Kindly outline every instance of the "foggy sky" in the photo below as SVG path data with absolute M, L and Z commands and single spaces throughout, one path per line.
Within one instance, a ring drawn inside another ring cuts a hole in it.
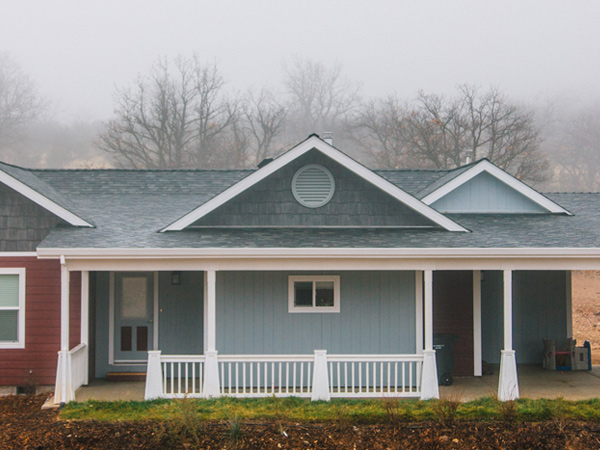
M 326 1 L 133 1 L 129 0 L 59 1 L 0 0 L 0 51 L 8 51 L 38 84 L 41 93 L 50 99 L 63 119 L 108 119 L 112 113 L 114 87 L 131 84 L 138 73 L 144 73 L 158 56 L 192 55 L 195 51 L 203 61 L 216 62 L 231 89 L 279 85 L 282 78 L 282 62 L 294 55 L 325 61 L 340 61 L 348 78 L 361 82 L 364 96 L 380 96 L 395 92 L 409 99 L 420 89 L 430 92 L 449 93 L 461 82 L 498 86 L 513 97 L 528 100 L 562 94 L 600 98 L 600 2 L 594 1 Z

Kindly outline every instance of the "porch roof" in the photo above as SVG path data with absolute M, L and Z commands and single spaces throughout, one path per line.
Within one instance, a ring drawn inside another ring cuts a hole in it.
M 600 194 L 572 193 L 548 194 L 549 198 L 574 212 L 573 216 L 550 214 L 454 214 L 449 217 L 472 232 L 470 233 L 453 233 L 432 229 L 359 228 L 355 229 L 331 228 L 205 228 L 163 233 L 158 232 L 169 220 L 188 211 L 190 205 L 210 194 L 196 192 L 187 194 L 158 192 L 151 189 L 148 193 L 134 192 L 119 195 L 101 192 L 95 195 L 87 193 L 72 196 L 74 202 L 95 220 L 96 228 L 78 229 L 63 227 L 53 230 L 38 248 L 600 248 Z M 234 171 L 232 178 L 243 176 L 243 171 Z M 211 187 L 213 193 L 218 189 L 219 185 Z

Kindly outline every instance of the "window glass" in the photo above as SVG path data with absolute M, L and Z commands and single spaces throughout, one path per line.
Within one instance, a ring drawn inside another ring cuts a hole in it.
M 334 285 L 333 281 L 316 281 L 316 291 L 315 306 L 320 307 L 334 307 Z
M 295 294 L 294 305 L 303 307 L 304 306 L 313 307 L 312 296 L 312 282 L 296 281 L 294 285 Z
M 121 317 L 129 319 L 144 318 L 148 318 L 147 303 L 147 277 L 123 277 L 122 280 Z
M 13 274 L 7 275 L 0 275 L 0 307 L 12 307 L 19 308 L 19 275 Z
M 0 341 L 18 341 L 18 310 L 0 310 Z

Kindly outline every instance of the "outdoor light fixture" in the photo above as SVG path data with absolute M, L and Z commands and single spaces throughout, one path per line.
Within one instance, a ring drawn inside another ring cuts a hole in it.
M 181 280 L 181 272 L 177 271 L 171 273 L 171 284 L 174 285 L 179 285 Z

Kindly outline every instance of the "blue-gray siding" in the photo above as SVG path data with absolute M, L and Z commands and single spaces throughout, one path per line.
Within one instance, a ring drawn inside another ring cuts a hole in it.
M 204 277 L 203 272 L 181 272 L 180 285 L 171 285 L 171 272 L 159 272 L 159 349 L 166 354 L 203 354 L 203 335 L 204 321 L 203 317 Z
M 310 354 L 316 349 L 326 349 L 329 353 L 364 354 L 415 353 L 415 295 L 414 272 L 384 272 L 367 271 L 363 272 L 329 272 L 340 275 L 341 313 L 288 313 L 288 275 L 304 274 L 300 272 L 217 272 L 217 348 L 221 354 Z
M 540 206 L 512 188 L 486 172 L 483 172 L 432 204 L 435 209 L 444 213 L 478 212 L 485 213 L 543 213 L 547 211 Z
M 203 287 L 204 277 L 203 272 L 181 272 L 181 281 L 179 285 L 171 285 L 171 272 L 159 272 L 159 349 L 166 354 L 203 354 Z M 98 272 L 96 286 L 96 353 L 96 377 L 101 378 L 105 377 L 107 372 L 140 371 L 145 370 L 145 366 L 109 366 L 108 361 L 109 287 L 109 272 Z
M 542 339 L 547 338 L 555 339 L 556 342 L 563 342 L 567 336 L 566 283 L 568 272 L 562 271 L 515 271 L 513 275 L 513 346 L 516 351 L 517 362 L 541 364 L 542 359 Z M 498 363 L 503 345 L 503 276 L 501 271 L 485 271 L 482 286 L 482 340 L 483 360 L 492 363 Z

